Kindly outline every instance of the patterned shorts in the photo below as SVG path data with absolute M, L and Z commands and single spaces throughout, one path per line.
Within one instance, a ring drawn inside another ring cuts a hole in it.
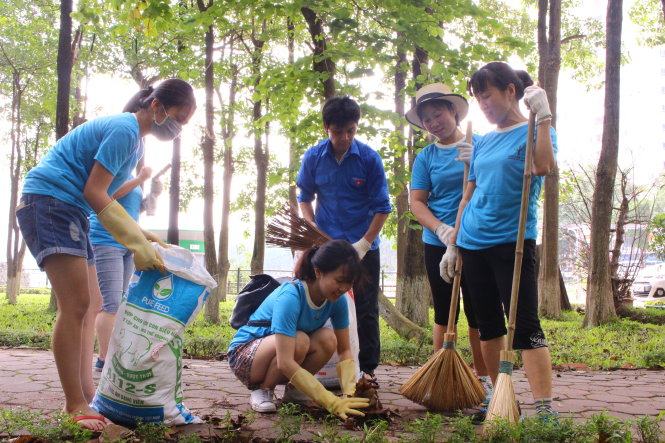
M 255 354 L 263 338 L 259 338 L 239 346 L 229 353 L 228 358 L 229 365 L 235 376 L 250 390 L 255 390 L 259 388 L 259 384 L 250 384 L 250 378 L 251 368 Z

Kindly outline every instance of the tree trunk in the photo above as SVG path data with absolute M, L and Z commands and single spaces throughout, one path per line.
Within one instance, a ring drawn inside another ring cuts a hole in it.
M 71 16 L 72 10 L 72 0 L 60 0 L 60 19 L 59 42 L 57 61 L 58 82 L 57 87 L 56 118 L 56 140 L 62 137 L 68 132 L 69 118 L 69 99 L 71 84 L 72 56 L 72 36 L 71 38 L 72 24 Z
M 262 102 L 258 88 L 261 81 L 261 67 L 264 43 L 262 39 L 256 37 L 256 30 L 253 29 L 252 41 L 254 46 L 251 56 L 252 60 L 252 74 L 254 81 L 254 96 L 257 97 L 253 103 L 254 158 L 257 170 L 257 178 L 255 206 L 255 222 L 253 250 L 250 267 L 253 275 L 263 272 L 265 249 L 265 220 L 267 176 L 268 163 L 269 159 L 267 146 L 263 147 L 262 134 L 260 127 L 260 120 L 262 116 Z M 266 25 L 265 20 L 262 25 L 262 36 L 265 32 Z
M 224 129 L 224 155 L 223 162 L 224 166 L 223 181 L 222 212 L 221 225 L 219 239 L 218 264 L 218 296 L 220 301 L 226 301 L 227 296 L 228 276 L 230 267 L 229 254 L 229 226 L 231 191 L 231 185 L 234 172 L 233 151 L 233 140 L 235 133 L 235 126 L 234 122 L 235 114 L 234 107 L 235 107 L 238 78 L 238 66 L 233 63 L 231 55 L 231 82 L 229 90 L 228 111 L 223 125 Z
M 561 314 L 561 305 L 558 252 L 559 210 L 559 178 L 558 167 L 555 166 L 549 175 L 545 178 L 543 211 L 544 215 L 542 244 L 543 250 L 539 271 L 539 311 L 540 315 L 551 318 L 558 318 Z M 560 0 L 539 0 L 538 35 L 539 61 L 539 83 L 546 90 L 552 113 L 552 127 L 556 126 L 556 115 L 558 80 L 561 60 L 560 51 L 561 4 Z M 549 26 L 546 25 L 549 8 Z
M 323 96 L 325 101 L 335 95 L 335 83 L 334 79 L 336 69 L 334 61 L 326 54 L 327 46 L 327 40 L 324 31 L 322 22 L 315 11 L 306 6 L 302 6 L 301 12 L 307 23 L 312 42 L 313 52 L 313 71 L 322 74 L 321 80 L 323 88 Z
M 58 77 L 56 107 L 56 141 L 68 132 L 69 118 L 69 99 L 71 84 L 72 56 L 71 45 L 71 39 L 72 22 L 71 18 L 72 8 L 72 0 L 61 0 L 60 5 L 60 19 L 59 42 L 57 60 L 57 73 Z M 55 293 L 51 291 L 50 307 L 57 308 L 57 303 L 55 299 Z
M 586 314 L 584 323 L 588 328 L 609 322 L 616 317 L 613 300 L 609 266 L 609 245 L 614 185 L 617 168 L 619 139 L 620 109 L 620 73 L 622 14 L 622 0 L 608 0 L 606 32 L 605 104 L 601 153 L 597 168 L 592 207 L 592 223 L 590 237 L 591 260 L 587 288 Z
M 15 260 L 15 263 L 10 271 L 8 262 L 7 266 L 8 270 L 7 281 L 7 293 L 8 303 L 14 305 L 17 303 L 18 296 L 20 292 L 21 284 L 23 260 L 25 254 L 26 246 L 25 242 L 21 238 L 18 254 Z
M 616 218 L 614 233 L 614 244 L 611 253 L 609 266 L 613 292 L 613 299 L 616 310 L 629 296 L 630 285 L 626 283 L 627 275 L 619 275 L 619 264 L 621 253 L 621 249 L 624 243 L 625 237 L 625 226 L 627 223 L 629 207 L 629 201 L 627 195 L 628 174 L 621 170 L 619 171 L 621 178 L 620 189 L 621 193 L 620 198 L 620 202 Z
M 424 262 L 424 248 L 421 235 L 421 231 L 409 228 L 409 220 L 402 220 L 402 227 L 398 232 L 396 305 L 399 311 L 416 324 L 423 326 L 429 324 L 429 303 L 431 291 L 427 280 Z M 414 57 L 412 64 L 412 75 L 415 80 L 427 69 L 428 56 L 427 52 L 420 48 L 415 48 Z M 410 170 L 416 155 L 414 144 L 416 137 L 413 133 L 408 148 L 408 165 Z M 404 205 L 405 203 L 398 200 L 397 204 Z M 416 88 L 422 86 L 417 83 Z
M 173 140 L 171 167 L 169 189 L 169 221 L 167 235 L 167 242 L 174 245 L 179 245 L 179 217 L 180 195 L 181 152 L 181 138 L 179 137 Z
M 396 331 L 401 338 L 408 339 L 417 338 L 422 339 L 425 335 L 425 330 L 410 320 L 401 313 L 384 294 L 382 291 L 378 291 L 379 311 L 380 316 L 385 320 L 389 327 Z
M 203 213 L 205 258 L 206 269 L 214 276 L 217 269 L 217 261 L 213 222 L 214 180 L 214 156 L 215 145 L 214 134 L 214 107 L 213 103 L 214 85 L 214 69 L 213 62 L 214 40 L 214 31 L 212 25 L 207 28 L 205 36 L 205 70 L 204 74 L 205 96 L 205 120 L 206 124 L 203 138 L 202 147 L 204 162 L 204 209 Z M 219 302 L 214 291 L 209 297 L 206 304 L 205 317 L 208 323 L 219 324 Z M 199 0 L 199 9 L 204 10 L 213 3 L 209 1 L 208 6 L 203 6 Z
M 296 182 L 299 165 L 299 160 L 296 149 L 295 142 L 295 124 L 290 124 L 287 130 L 289 141 L 289 164 L 288 168 L 289 186 L 289 191 L 288 198 L 291 209 L 298 212 L 297 189 Z M 295 27 L 293 22 L 290 17 L 287 20 L 287 38 L 288 60 L 289 66 L 294 66 L 294 47 Z M 295 255 L 295 250 L 292 250 L 292 255 Z

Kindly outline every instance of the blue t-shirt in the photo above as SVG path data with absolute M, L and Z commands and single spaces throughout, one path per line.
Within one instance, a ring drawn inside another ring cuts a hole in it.
M 475 145 L 469 173 L 469 181 L 475 181 L 476 186 L 472 198 L 466 206 L 463 214 L 456 244 L 466 249 L 479 250 L 516 241 L 520 208 L 528 125 L 524 122 L 501 130 L 495 130 L 483 136 L 479 143 Z M 525 239 L 537 239 L 537 216 L 538 200 L 544 177 L 540 176 L 532 176 L 530 190 Z M 556 133 L 552 127 L 550 132 L 555 156 L 557 151 L 557 142 Z
M 260 338 L 275 334 L 281 334 L 291 337 L 295 337 L 297 331 L 302 331 L 308 334 L 320 329 L 329 318 L 334 329 L 346 329 L 349 325 L 348 308 L 346 298 L 341 296 L 336 302 L 325 301 L 321 306 L 317 307 L 312 303 L 305 284 L 299 280 L 294 280 L 293 283 L 289 282 L 284 283 L 267 297 L 255 312 L 251 315 L 249 320 L 271 320 L 271 327 L 242 326 L 236 333 L 229 346 L 229 352 L 241 345 Z
M 351 243 L 358 241 L 367 231 L 375 214 L 380 213 L 390 213 L 391 209 L 385 173 L 381 159 L 377 152 L 366 145 L 354 139 L 348 151 L 339 164 L 335 158 L 329 139 L 325 139 L 305 152 L 297 178 L 297 185 L 300 190 L 298 202 L 312 202 L 316 197 L 315 222 L 320 229 L 333 239 L 344 239 Z M 372 244 L 371 249 L 377 249 L 379 244 L 378 235 Z
M 107 230 L 103 226 L 99 221 L 97 216 L 94 212 L 89 215 L 89 236 L 90 240 L 93 245 L 99 245 L 110 246 L 122 249 L 126 249 L 123 245 L 119 244 Z M 137 186 L 124 196 L 118 199 L 118 203 L 122 206 L 135 221 L 138 221 L 143 194 L 141 187 Z
M 455 145 L 441 145 L 434 143 L 425 147 L 417 156 L 412 167 L 411 184 L 411 190 L 421 190 L 429 192 L 427 203 L 428 208 L 437 219 L 450 226 L 454 226 L 460 201 L 462 197 L 462 190 L 464 166 L 464 162 L 456 160 L 459 154 Z M 424 243 L 437 246 L 444 246 L 435 233 L 424 226 L 422 238 Z M 479 142 L 480 136 L 474 134 L 473 139 L 474 146 Z
M 78 126 L 57 141 L 38 165 L 29 171 L 24 182 L 23 193 L 51 196 L 80 208 L 87 214 L 93 211 L 83 196 L 83 191 L 95 161 L 99 162 L 114 178 L 108 189 L 109 196 L 113 194 L 128 178 L 143 154 L 143 148 L 140 142 L 138 121 L 133 113 L 124 113 L 118 115 L 96 118 Z

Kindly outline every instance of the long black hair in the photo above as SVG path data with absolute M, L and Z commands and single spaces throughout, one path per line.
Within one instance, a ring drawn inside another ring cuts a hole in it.
M 163 81 L 158 84 L 156 88 L 149 86 L 136 93 L 127 103 L 123 109 L 123 112 L 137 112 L 138 110 L 147 108 L 155 98 L 167 109 L 174 106 L 183 106 L 196 107 L 196 102 L 192 86 L 187 82 L 183 80 L 175 78 L 171 78 Z
M 353 284 L 361 276 L 362 268 L 358 254 L 350 243 L 344 240 L 330 240 L 322 245 L 313 247 L 305 251 L 295 266 L 294 274 L 297 279 L 308 281 L 312 281 L 316 279 L 315 269 L 319 269 L 320 272 L 325 273 L 333 272 L 341 267 L 343 268 L 344 282 Z
M 510 84 L 514 84 L 516 100 L 520 100 L 523 97 L 525 88 L 534 84 L 533 80 L 527 72 L 523 70 L 515 70 L 504 62 L 490 62 L 474 73 L 467 84 L 467 90 L 470 95 L 479 94 L 486 90 L 489 86 L 493 86 L 502 91 L 506 90 Z

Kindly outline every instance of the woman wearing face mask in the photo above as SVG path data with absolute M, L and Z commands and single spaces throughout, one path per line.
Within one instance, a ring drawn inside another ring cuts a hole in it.
M 303 253 L 295 268 L 295 280 L 283 284 L 269 295 L 250 317 L 248 324 L 240 328 L 230 343 L 228 354 L 229 365 L 237 378 L 251 390 L 250 403 L 253 410 L 264 413 L 277 411 L 273 396 L 275 385 L 291 382 L 286 386 L 283 402 L 313 400 L 331 413 L 346 419 L 348 415 L 364 415 L 356 409 L 368 406 L 368 400 L 363 398 L 345 397 L 354 394 L 356 382 L 356 365 L 350 350 L 348 309 L 346 299 L 341 296 L 351 288 L 362 272 L 359 256 L 353 246 L 345 240 L 331 240 L 318 247 L 314 247 Z M 337 366 L 343 397 L 338 397 L 326 389 L 314 376 L 330 359 L 336 350 L 340 361 Z M 329 318 L 334 329 L 323 327 Z
M 57 298 L 58 312 L 52 339 L 53 352 L 65 398 L 64 410 L 84 428 L 99 431 L 107 425 L 107 421 L 88 406 L 94 394 L 91 363 L 93 350 L 94 323 L 100 304 L 98 285 L 93 253 L 88 235 L 88 214 L 94 211 L 103 227 L 121 244 L 133 253 L 136 269 L 163 269 L 163 263 L 138 225 L 121 205 L 111 197 L 128 178 L 143 154 L 142 137 L 150 133 L 160 140 L 171 140 L 178 136 L 182 125 L 188 123 L 196 107 L 193 89 L 188 83 L 178 79 L 162 81 L 155 89 L 147 88 L 136 94 L 127 105 L 129 112 L 87 121 L 61 138 L 26 176 L 17 216 L 22 235 L 39 266 L 46 272 Z
M 424 256 L 427 274 L 431 289 L 434 308 L 433 347 L 435 352 L 441 349 L 447 325 L 452 293 L 452 282 L 440 268 L 441 260 L 449 244 L 462 194 L 464 165 L 468 166 L 473 150 L 472 145 L 465 142 L 465 137 L 459 129 L 459 123 L 468 113 L 468 102 L 460 95 L 452 93 L 449 87 L 440 82 L 424 86 L 416 92 L 416 105 L 404 115 L 410 123 L 425 130 L 437 138 L 435 142 L 425 147 L 417 156 L 413 164 L 410 188 L 410 207 L 414 215 L 423 228 Z M 482 357 L 476 319 L 469 300 L 466 282 L 462 279 L 462 292 L 464 310 L 469 327 L 469 336 L 475 370 L 487 392 L 487 403 L 491 394 L 491 384 Z M 473 135 L 473 144 L 478 143 L 479 136 Z
M 520 110 L 519 101 L 524 98 L 525 103 L 536 116 L 536 137 L 533 155 L 532 178 L 529 198 L 513 348 L 520 351 L 538 415 L 545 417 L 556 415 L 552 405 L 552 380 L 550 352 L 538 317 L 537 271 L 535 264 L 538 200 L 544 176 L 555 166 L 556 134 L 550 125 L 551 115 L 545 91 L 535 85 L 527 72 L 514 70 L 505 62 L 491 62 L 475 72 L 469 82 L 469 93 L 474 96 L 489 122 L 496 125 L 496 129 L 486 134 L 475 147 L 472 158 L 468 185 L 459 207 L 456 229 L 450 239 L 461 251 L 463 262 L 462 271 L 467 283 L 479 326 L 482 353 L 491 377 L 495 382 L 499 371 L 499 352 L 505 348 L 506 329 L 504 316 L 509 310 L 522 189 L 528 125 L 527 119 Z M 453 247 L 444 256 L 445 268 L 449 274 L 453 272 L 457 248 Z

